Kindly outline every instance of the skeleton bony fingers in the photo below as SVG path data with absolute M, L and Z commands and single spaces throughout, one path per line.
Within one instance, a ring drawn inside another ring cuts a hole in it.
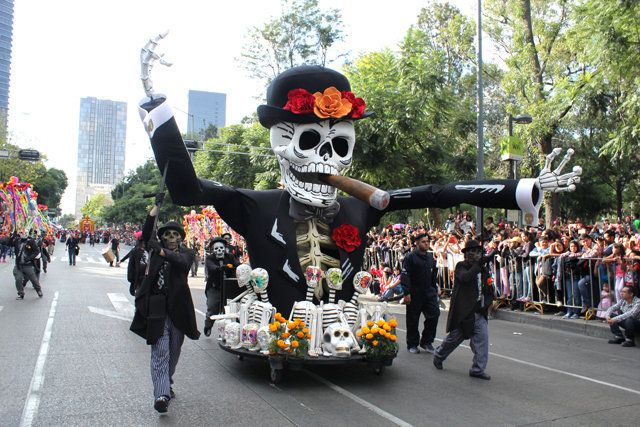
M 154 92 L 150 74 L 155 62 L 158 61 L 163 65 L 171 67 L 172 63 L 164 59 L 164 54 L 158 54 L 155 50 L 160 40 L 166 37 L 168 33 L 168 29 L 167 31 L 160 33 L 155 37 L 149 40 L 141 50 L 140 56 L 141 64 L 141 79 L 146 95 L 152 100 Z

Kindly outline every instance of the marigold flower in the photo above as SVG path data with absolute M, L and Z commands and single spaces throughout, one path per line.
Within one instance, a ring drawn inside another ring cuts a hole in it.
M 277 343 L 278 347 L 283 348 L 286 346 L 285 342 L 282 340 L 278 340 Z
M 311 334 L 307 334 L 306 337 L 307 339 L 311 339 Z
M 289 332 L 283 332 L 281 335 L 281 337 L 286 339 L 287 338 L 291 335 L 290 334 Z
M 385 323 L 384 320 L 381 319 L 377 321 L 377 325 L 380 327 L 382 327 L 384 324 Z
M 392 334 L 390 337 L 391 341 L 394 342 L 397 340 L 397 336 Z
M 290 329 L 294 329 L 295 327 L 295 323 L 293 322 L 288 322 L 287 326 L 289 330 Z
M 395 328 L 397 325 L 397 320 L 394 318 L 389 321 L 389 325 L 393 328 Z
M 370 331 L 370 329 L 369 328 L 365 326 L 366 327 L 362 327 L 362 331 L 364 334 L 368 334 Z
M 385 324 L 383 327 L 383 328 L 385 331 L 389 331 L 391 330 L 391 326 L 389 324 Z
M 362 331 L 358 331 L 356 334 L 356 336 L 360 338 L 363 334 Z
M 379 329 L 377 326 L 373 326 L 375 327 L 372 327 L 370 331 L 372 331 L 370 332 L 374 334 L 376 333 L 380 330 Z
M 313 94 L 315 100 L 313 108 L 314 110 L 314 114 L 319 117 L 324 119 L 331 118 L 340 118 L 349 114 L 352 109 L 352 104 L 347 98 L 343 98 L 341 92 L 334 87 L 326 88 L 323 93 L 317 92 Z
M 300 327 L 305 328 L 306 325 L 304 321 L 301 321 L 299 325 Z
M 373 347 L 378 346 L 379 342 L 378 340 L 374 340 L 372 343 L 372 345 L 375 346 Z
M 373 338 L 373 334 L 369 333 L 367 334 L 366 335 L 366 339 L 370 339 L 369 340 Z
M 294 348 L 298 348 L 299 346 L 299 342 L 294 340 L 294 341 L 291 342 L 291 346 Z
M 274 324 L 270 324 L 269 326 L 269 330 L 270 332 L 274 332 L 277 331 L 278 328 Z
M 274 323 L 274 324 L 277 330 L 278 329 L 281 327 L 281 323 L 277 321 L 275 322 Z
M 299 338 L 302 339 L 305 335 L 306 334 L 301 331 L 300 331 L 295 335 Z
M 274 318 L 277 320 L 282 317 L 282 314 L 278 312 L 274 315 Z
M 374 322 L 370 320 L 370 321 L 367 322 L 367 326 L 371 327 L 374 326 Z
M 309 329 L 307 328 L 303 328 L 302 331 L 303 333 L 307 334 L 309 331 Z

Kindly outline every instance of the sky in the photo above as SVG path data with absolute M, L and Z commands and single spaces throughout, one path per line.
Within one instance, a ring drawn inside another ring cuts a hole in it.
M 263 96 L 262 84 L 247 76 L 238 61 L 248 29 L 280 14 L 281 0 L 158 0 L 150 1 L 128 0 L 91 1 L 83 0 L 15 0 L 9 110 L 9 141 L 23 148 L 35 148 L 47 157 L 46 166 L 65 170 L 70 183 L 62 201 L 62 213 L 73 213 L 75 200 L 76 168 L 80 98 L 88 96 L 126 102 L 128 107 L 125 172 L 134 169 L 152 156 L 149 141 L 138 116 L 137 106 L 144 93 L 140 80 L 140 49 L 148 39 L 165 30 L 171 31 L 158 48 L 173 65 L 170 69 L 157 64 L 151 72 L 155 91 L 166 94 L 174 110 L 178 124 L 184 133 L 188 117 L 187 96 L 189 89 L 227 93 L 227 125 L 238 123 L 243 117 L 253 113 Z M 319 0 L 322 9 L 335 8 L 341 10 L 345 35 L 343 46 L 353 59 L 359 54 L 386 48 L 395 48 L 428 0 L 403 0 L 392 2 L 385 0 Z M 450 1 L 472 18 L 476 15 L 476 2 L 471 0 Z

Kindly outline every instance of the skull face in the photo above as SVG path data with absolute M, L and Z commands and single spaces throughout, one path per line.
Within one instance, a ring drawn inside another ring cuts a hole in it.
M 342 289 L 342 282 L 343 284 L 342 275 L 342 270 L 338 268 L 328 268 L 326 275 L 327 286 L 331 289 L 337 291 Z
M 217 242 L 213 244 L 213 252 L 216 258 L 219 259 L 223 259 L 224 257 L 226 247 L 225 246 L 222 242 Z
M 319 284 L 322 278 L 322 271 L 319 267 L 315 266 L 307 266 L 305 274 L 307 285 L 314 287 Z
M 350 355 L 351 349 L 355 347 L 355 343 L 348 327 L 343 326 L 337 322 L 328 326 L 323 335 L 323 350 L 335 357 L 349 357 Z
M 240 324 L 236 322 L 232 322 L 225 325 L 224 334 L 225 339 L 224 339 L 226 346 L 235 346 L 239 343 L 240 339 Z
M 359 293 L 364 293 L 368 290 L 372 280 L 372 276 L 369 272 L 361 271 L 356 273 L 353 280 L 354 290 Z
M 175 230 L 169 229 L 165 230 L 161 236 L 162 241 L 165 248 L 172 250 L 176 249 L 179 245 L 181 241 L 181 234 Z
M 299 124 L 286 122 L 278 123 L 270 128 L 270 139 L 272 148 L 277 157 L 280 164 L 282 179 L 286 189 L 294 199 L 304 204 L 319 207 L 326 207 L 332 204 L 336 199 L 336 188 L 319 180 L 318 174 L 339 175 L 351 165 L 355 136 L 353 121 L 349 120 L 325 120 L 318 123 Z
M 238 286 L 242 288 L 247 288 L 250 284 L 251 278 L 251 274 L 252 270 L 250 265 L 245 263 L 240 265 L 236 268 L 236 277 L 238 282 Z
M 268 353 L 268 349 L 270 341 L 270 334 L 267 326 L 263 326 L 258 329 L 257 336 L 257 341 L 259 346 L 262 353 Z
M 267 287 L 268 287 L 269 277 L 268 273 L 265 269 L 261 268 L 255 268 L 251 273 L 251 282 L 253 286 L 256 293 L 260 293 L 266 291 Z

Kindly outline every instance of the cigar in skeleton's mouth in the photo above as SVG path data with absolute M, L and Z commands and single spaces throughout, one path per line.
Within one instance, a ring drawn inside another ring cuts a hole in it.
M 389 193 L 385 191 L 376 188 L 371 185 L 346 176 L 322 174 L 317 174 L 319 180 L 341 190 L 379 210 L 383 210 L 388 206 L 390 199 Z

